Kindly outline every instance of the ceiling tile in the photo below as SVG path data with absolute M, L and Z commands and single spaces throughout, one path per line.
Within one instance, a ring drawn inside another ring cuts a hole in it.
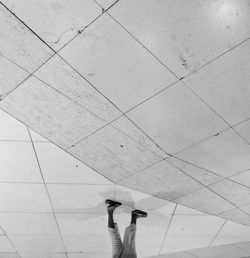
M 177 205 L 176 209 L 174 214 L 177 215 L 207 215 L 206 213 L 193 209 L 191 209 L 191 208 L 180 205 Z
M 93 184 L 112 184 L 112 182 L 108 180 L 104 177 L 81 162 L 73 157 L 69 154 L 63 150 L 56 146 L 51 143 L 41 143 L 35 142 L 35 147 L 38 157 L 39 161 L 42 171 L 44 179 L 46 183 L 60 183 Z
M 112 253 L 108 252 L 87 252 L 89 253 L 84 252 L 83 254 L 74 254 L 68 253 L 68 258 L 108 258 L 112 257 Z
M 25 235 L 20 236 L 14 235 L 10 235 L 9 237 L 15 246 L 18 252 L 40 253 L 44 252 L 47 253 L 51 253 L 64 252 L 64 250 L 63 245 L 59 236 L 23 236 Z
M 140 257 L 147 257 L 152 256 L 158 254 L 162 243 L 163 239 L 162 237 L 155 237 L 141 236 L 137 236 L 136 241 L 136 246 L 137 256 Z
M 1 183 L 0 192 L 0 212 L 52 212 L 51 206 L 45 189 L 44 185 L 40 184 L 34 184 L 26 183 L 28 184 L 12 183 Z
M 116 0 L 96 0 L 96 2 L 100 4 L 102 7 L 106 9 L 116 2 Z
M 181 82 L 172 86 L 128 113 L 127 115 L 140 127 L 159 145 L 166 151 L 170 153 L 175 153 L 201 140 L 218 132 L 227 127 L 226 123 L 225 123 L 203 103 L 188 89 L 187 89 Z
M 162 159 L 161 157 L 155 155 L 151 150 L 147 149 L 144 145 L 137 142 L 112 126 L 113 125 L 109 125 L 88 137 L 68 150 L 68 152 L 92 168 L 93 168 L 114 182 L 121 180 L 121 179 L 155 163 Z
M 0 213 L 0 222 L 1 226 L 5 229 L 6 234 L 13 235 L 58 235 L 59 233 L 58 231 L 56 222 L 52 213 L 31 213 L 33 214 L 25 213 Z
M 31 137 L 33 142 L 49 142 L 49 140 L 45 138 L 30 128 L 29 127 L 29 131 L 31 135 Z
M 56 212 L 77 213 L 89 213 L 87 214 L 96 213 L 102 213 L 106 214 L 106 207 L 105 202 L 104 204 L 105 199 L 114 199 L 114 186 L 110 185 L 61 185 L 51 184 L 47 185 L 53 205 Z
M 184 80 L 193 91 L 194 91 L 228 122 L 233 125 L 242 121 L 250 117 L 250 106 L 249 102 L 250 94 L 250 90 L 247 83 L 250 79 L 250 41 L 248 41 L 234 49 L 225 55 L 210 63 L 199 71 L 189 76 Z M 234 1 L 236 5 L 240 2 Z M 248 6 L 248 11 L 250 11 L 250 6 Z M 242 1 L 243 3 L 248 1 Z M 248 26 L 249 28 L 249 21 Z
M 201 215 L 177 215 L 175 214 L 172 219 L 171 224 L 169 228 L 167 236 L 169 237 L 173 237 L 177 236 L 182 237 L 214 237 L 217 233 L 225 221 L 224 219 L 215 216 L 205 215 L 207 216 Z
M 250 213 L 247 213 L 247 211 L 244 212 L 244 209 L 243 209 L 233 208 L 235 209 L 231 209 L 222 213 L 218 214 L 218 216 L 220 216 L 224 218 L 241 224 L 244 225 L 250 226 Z
M 226 223 L 220 231 L 218 235 L 215 240 L 214 240 L 212 245 L 216 246 L 217 245 L 229 244 L 234 243 L 246 241 L 250 241 L 250 228 L 249 226 L 241 225 L 237 223 L 229 221 L 226 222 Z
M 61 51 L 58 53 L 68 61 L 99 90 L 123 111 L 126 111 L 152 95 L 156 92 L 166 87 L 177 80 L 171 73 L 154 58 L 111 18 L 105 13 L 80 35 Z
M 243 172 L 231 177 L 230 179 L 234 181 L 247 186 L 248 187 L 250 187 L 250 170 L 246 170 L 248 171 Z
M 193 178 L 197 180 L 202 184 L 206 186 L 210 184 L 215 183 L 223 179 L 224 178 L 214 173 L 210 172 L 206 170 L 190 164 L 179 159 L 172 157 L 169 158 L 165 160 L 179 169 Z
M 202 185 L 175 168 L 164 161 L 160 162 L 147 168 L 142 171 L 123 180 L 119 184 L 126 186 L 139 191 L 159 197 L 166 200 L 170 200 L 175 199 L 188 193 L 196 190 L 203 187 Z
M 1 53 L 8 58 L 30 72 L 32 72 L 40 66 L 44 62 L 50 58 L 55 52 L 47 46 L 30 30 L 19 20 L 0 3 L 0 28 L 1 40 L 0 45 Z
M 194 249 L 198 248 L 207 247 L 212 240 L 213 237 L 211 236 L 170 236 L 169 238 L 168 234 L 165 239 L 164 243 L 162 247 L 161 254 L 174 252 L 178 252 L 186 250 Z
M 39 169 L 34 151 L 31 143 L 27 142 L 3 141 L 0 145 L 0 157 L 1 165 L 0 182 L 43 182 L 41 174 Z
M 219 182 L 209 186 L 207 187 L 212 190 L 224 198 L 235 204 L 238 207 L 243 206 L 250 203 L 250 188 L 243 186 L 237 183 L 230 180 L 226 180 Z
M 250 120 L 247 120 L 247 121 L 235 126 L 234 129 L 235 130 L 250 143 L 250 132 L 249 134 L 250 128 Z
M 175 202 L 182 205 L 205 212 L 209 214 L 213 214 L 213 215 L 227 211 L 236 207 L 234 206 L 213 192 L 206 188 L 201 188 L 203 189 L 198 190 L 187 195 L 179 198 L 173 201 Z
M 250 242 L 243 242 L 241 243 L 236 243 L 235 245 L 240 248 L 246 251 L 250 254 Z
M 105 235 L 107 236 L 109 234 L 107 226 L 108 217 L 107 214 L 100 214 L 95 213 L 91 214 L 76 214 L 56 213 L 57 220 L 61 231 L 62 235 Z
M 94 113 L 101 118 L 108 122 L 118 117 L 122 113 L 106 99 L 92 86 L 58 56 L 55 56 L 51 59 L 35 73 L 35 75 L 51 86 L 77 103 Z
M 189 254 L 186 252 L 180 252 L 178 253 L 168 253 L 157 256 L 154 257 L 156 258 L 194 258 L 194 256 Z
M 5 112 L 1 110 L 0 111 L 0 140 L 19 141 L 30 141 L 30 138 L 27 129 L 27 127 Z
M 165 158 L 169 156 L 162 150 L 158 147 L 156 143 L 155 143 L 148 137 L 138 128 L 136 124 L 135 124 L 131 121 L 125 116 L 123 116 L 113 121 L 111 125 L 122 132 L 141 144 L 142 145 L 146 148 L 150 150 L 160 157 Z
M 193 0 L 187 5 L 183 5 L 183 0 L 171 1 L 138 0 L 140 1 L 126 0 L 128 1 L 119 1 L 109 12 L 131 33 L 162 61 L 180 77 L 199 67 L 213 58 L 228 50 L 243 40 L 249 37 L 249 9 L 248 1 L 233 1 L 227 2 L 221 1 L 203 1 Z
M 222 246 L 218 246 L 210 248 L 208 248 L 193 250 L 192 250 L 188 252 L 198 258 L 222 258 L 220 257 L 235 258 L 246 257 L 248 253 L 233 245 L 224 245 Z
M 3 0 L 3 3 L 7 5 L 12 11 L 38 34 L 48 44 L 56 50 L 60 48 L 72 38 L 78 34 L 78 30 L 85 27 L 101 13 L 101 9 L 94 1 L 88 0 L 84 0 L 84 4 L 81 0 L 76 0 L 73 2 L 69 2 L 66 0 L 60 0 L 59 2 L 55 0 L 46 0 L 42 1 L 36 0 L 29 0 L 25 1 L 21 4 L 19 0 Z
M 203 168 L 214 172 L 225 177 L 228 177 L 239 172 L 250 168 L 250 146 L 232 130 L 230 129 L 221 133 L 217 136 L 212 137 L 198 144 L 179 153 L 177 156 L 178 157 L 187 161 L 195 164 Z
M 0 68 L 1 66 L 0 75 L 0 95 L 3 95 L 2 97 L 10 91 L 17 87 L 19 83 L 21 83 L 24 79 L 28 77 L 29 74 L 16 65 L 11 62 L 4 57 L 0 54 Z M 11 74 L 12 76 L 9 75 Z
M 14 248 L 13 247 L 10 242 L 6 236 L 0 236 L 0 248 L 1 252 L 15 252 Z
M 64 254 L 58 254 L 48 253 L 50 254 L 44 253 L 41 254 L 37 253 L 39 254 L 35 253 L 37 254 L 31 253 L 21 253 L 21 258 L 69 258 Z
M 15 252 L 16 253 L 12 252 L 5 252 L 7 253 L 3 252 L 0 252 L 0 258 L 20 258 L 20 255 Z
M 67 252 L 111 252 L 111 245 L 110 238 L 109 236 L 97 235 L 90 235 L 86 236 L 80 235 L 64 235 L 63 237 Z
M 167 215 L 172 215 L 173 212 L 175 208 L 176 204 L 167 201 L 153 196 L 148 194 L 143 193 L 129 188 L 127 187 L 117 185 L 116 188 L 116 199 L 121 202 L 122 202 L 122 206 L 120 206 L 118 210 L 117 208 L 117 213 L 129 212 L 129 213 L 134 209 L 138 209 L 147 211 L 149 213 L 153 212 L 158 214 L 160 216 L 159 217 Z
M 59 145 L 66 148 L 89 134 L 104 125 L 106 123 L 94 115 L 55 91 L 44 84 L 40 81 L 33 77 L 24 82 L 22 85 L 0 103 L 0 107 L 10 113 L 15 117 L 23 121 L 24 123 L 40 133 L 50 140 L 55 142 Z

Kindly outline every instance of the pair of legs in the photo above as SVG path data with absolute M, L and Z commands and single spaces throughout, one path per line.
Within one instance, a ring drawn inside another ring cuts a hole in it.
M 116 208 L 122 204 L 119 202 L 114 201 L 110 200 L 107 200 L 104 202 L 108 204 L 107 210 L 108 214 L 108 226 L 112 242 L 113 258 L 136 258 L 137 256 L 136 254 L 135 243 L 136 223 L 138 218 L 147 217 L 147 213 L 139 210 L 135 210 L 131 212 L 131 221 L 130 225 L 126 228 L 123 240 L 123 243 L 121 240 L 119 230 L 117 225 L 114 221 L 113 214 Z

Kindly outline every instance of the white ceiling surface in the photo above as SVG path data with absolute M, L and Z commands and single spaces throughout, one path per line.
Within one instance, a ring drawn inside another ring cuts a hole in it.
M 212 1 L 193 0 L 187 5 L 183 5 L 183 1 L 147 0 L 94 1 L 90 0 L 83 1 L 29 1 L 5 0 L 0 3 L 0 92 L 1 98 L 0 107 L 15 118 L 33 129 L 28 132 L 26 127 L 9 118 L 6 113 L 1 113 L 1 152 L 5 152 L 4 161 L 5 173 L 0 174 L 4 199 L 0 208 L 1 214 L 37 213 L 52 214 L 29 219 L 49 225 L 54 218 L 51 206 L 56 214 L 67 214 L 58 218 L 55 231 L 46 232 L 46 226 L 40 227 L 42 237 L 34 236 L 33 251 L 37 251 L 35 243 L 44 242 L 42 249 L 50 251 L 53 242 L 54 252 L 80 250 L 82 242 L 90 243 L 84 252 L 93 252 L 92 240 L 74 236 L 79 226 L 67 225 L 68 214 L 75 213 L 74 221 L 82 220 L 81 213 L 86 221 L 92 213 L 99 214 L 103 212 L 103 200 L 115 193 L 114 183 L 154 196 L 205 212 L 204 218 L 215 220 L 214 228 L 205 223 L 204 236 L 198 241 L 196 235 L 180 234 L 168 240 L 171 235 L 171 226 L 163 244 L 162 234 L 151 229 L 153 236 L 143 236 L 142 246 L 148 241 L 155 244 L 154 256 L 159 250 L 175 252 L 182 248 L 186 249 L 204 247 L 218 243 L 248 241 L 248 228 L 227 221 L 218 235 L 225 219 L 250 226 L 250 136 L 249 132 L 250 102 L 249 80 L 250 76 L 250 4 L 248 0 Z M 11 248 L 3 234 L 3 252 L 14 247 L 25 254 L 32 236 L 21 237 L 12 232 Z M 229 233 L 222 234 L 229 224 L 241 228 L 239 236 Z M 106 246 L 100 235 L 95 241 Z M 35 228 L 30 227 L 30 235 L 36 235 Z M 87 196 L 95 197 L 95 207 Z M 98 215 L 94 224 L 103 223 Z M 60 148 L 73 155 L 75 159 L 63 152 Z M 35 145 L 30 144 L 30 133 Z M 91 168 L 107 178 L 94 173 Z M 80 203 L 79 196 L 86 196 Z M 16 163 L 10 162 L 14 155 Z M 61 234 L 55 233 L 59 226 Z M 46 137 L 41 138 L 35 131 Z M 67 172 L 73 167 L 74 173 Z M 65 257 L 61 254 L 54 257 Z
M 130 211 L 136 208 L 148 211 L 148 218 L 139 220 L 138 225 L 136 242 L 138 257 L 156 256 L 156 255 L 212 246 L 250 241 L 250 227 L 242 225 L 170 202 L 147 194 L 114 184 L 38 134 L 1 110 L 0 115 L 0 152 L 1 156 L 0 191 L 0 257 L 44 258 L 51 257 L 56 258 L 111 257 L 111 245 L 108 233 L 106 208 L 103 201 L 107 198 L 115 198 L 124 204 L 115 212 L 115 218 L 119 225 L 122 236 L 125 228 L 130 223 Z

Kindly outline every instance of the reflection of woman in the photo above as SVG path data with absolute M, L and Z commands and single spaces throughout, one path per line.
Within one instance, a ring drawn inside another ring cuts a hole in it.
M 113 258 L 135 258 L 137 257 L 136 253 L 135 244 L 136 222 L 137 218 L 147 217 L 147 213 L 140 210 L 133 210 L 131 213 L 131 221 L 130 225 L 126 228 L 123 240 L 123 242 L 122 243 L 117 223 L 114 223 L 113 214 L 116 208 L 121 205 L 121 204 L 122 203 L 111 200 L 106 200 L 105 203 L 109 205 L 107 206 L 108 216 L 108 227 L 112 241 L 112 244 Z

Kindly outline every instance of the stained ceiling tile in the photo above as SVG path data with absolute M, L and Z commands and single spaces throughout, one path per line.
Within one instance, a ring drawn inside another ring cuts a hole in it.
M 243 206 L 250 203 L 250 188 L 243 186 L 235 182 L 227 179 L 209 186 L 207 187 L 212 190 L 224 198 L 235 204 L 238 207 Z
M 68 183 L 75 184 L 73 183 L 80 184 L 112 184 L 112 182 L 108 180 L 104 177 L 67 153 L 58 147 L 50 143 L 40 143 L 36 142 L 35 147 L 38 157 L 39 161 L 42 171 L 44 179 L 46 183 Z
M 70 146 L 77 141 L 83 138 L 92 132 L 96 130 L 105 124 L 105 122 L 86 110 L 71 101 L 67 98 L 48 87 L 43 83 L 32 76 L 13 92 L 6 97 L 0 104 L 0 108 L 6 110 L 15 117 L 21 120 L 29 126 L 60 146 L 65 148 Z
M 210 248 L 206 248 L 194 250 L 191 250 L 188 252 L 198 258 L 222 258 L 220 257 L 235 258 L 246 257 L 249 253 L 233 245 L 221 245 L 223 246 L 218 246 Z
M 88 0 L 84 0 L 84 4 L 81 0 L 76 0 L 72 2 L 65 0 L 55 1 L 57 0 L 46 0 L 42 1 L 36 0 L 27 0 L 22 3 L 17 0 L 3 0 L 2 2 L 8 6 L 12 11 L 30 27 L 48 44 L 54 49 L 57 50 L 61 47 L 77 34 L 79 29 L 82 29 L 86 26 L 100 14 L 101 14 L 101 9 L 94 1 Z
M 213 192 L 206 188 L 201 188 L 203 189 L 198 190 L 187 195 L 179 198 L 173 201 L 175 202 L 182 205 L 187 206 L 191 208 L 196 209 L 200 211 L 206 212 L 209 214 L 213 214 L 213 215 L 227 211 L 236 207 L 234 206 Z
M 159 145 L 166 151 L 169 153 L 175 153 L 201 140 L 218 132 L 227 127 L 225 123 L 203 103 L 188 89 L 180 82 L 179 82 L 136 108 L 128 113 L 127 115 L 140 127 Z
M 27 127 L 20 122 L 15 119 L 4 111 L 0 110 L 0 140 L 2 140 L 7 141 L 5 140 L 14 141 L 30 141 L 30 138 L 27 129 Z
M 233 47 L 243 40 L 249 37 L 249 12 L 250 8 L 247 0 L 226 2 L 222 1 L 200 1 L 196 0 L 192 1 L 187 5 L 184 5 L 182 0 L 172 1 L 168 1 L 162 0 L 158 1 L 150 0 L 140 0 L 135 2 L 131 0 L 119 1 L 115 6 L 110 9 L 109 13 L 116 19 L 145 46 L 179 76 L 181 77 L 206 63 L 210 60 Z
M 11 241 L 12 241 L 18 252 L 43 253 L 51 253 L 64 252 L 64 250 L 62 242 L 60 238 L 60 236 L 37 236 L 13 235 L 9 235 Z
M 133 139 L 138 142 L 146 148 L 147 148 L 153 152 L 157 155 L 163 158 L 169 157 L 168 156 L 168 154 L 162 150 L 148 137 L 131 121 L 126 116 L 122 116 L 114 121 L 113 123 L 112 121 L 112 126 L 116 128 Z
M 120 111 L 106 99 L 92 86 L 58 56 L 55 56 L 51 59 L 35 73 L 35 75 L 51 86 L 82 106 L 87 109 L 94 113 L 101 118 L 108 122 L 116 118 L 121 115 Z
M 250 132 L 249 134 L 250 128 L 250 120 L 247 120 L 247 121 L 235 126 L 234 129 L 235 130 L 250 143 Z
M 105 199 L 113 199 L 114 197 L 115 189 L 113 185 L 66 185 L 51 184 L 47 185 L 54 208 L 55 212 L 72 213 L 89 213 L 87 214 L 96 213 L 105 213 L 106 215 L 106 210 Z
M 84 140 L 70 148 L 67 151 L 92 168 L 96 169 L 100 173 L 110 179 L 111 181 L 116 182 L 127 176 L 128 176 L 157 162 L 163 158 L 155 155 L 153 152 L 131 138 L 115 128 L 111 125 L 109 125 L 88 137 Z
M 250 41 L 248 41 L 234 49 L 233 50 L 204 67 L 199 71 L 189 76 L 184 80 L 193 91 L 194 91 L 216 111 L 220 115 L 228 122 L 233 125 L 242 121 L 250 117 L 250 106 L 249 102 L 250 94 L 250 90 L 247 83 L 250 79 Z M 248 6 L 248 10 L 250 10 L 250 6 Z M 235 1 L 236 4 L 240 3 Z M 242 1 L 243 3 L 248 1 Z
M 196 166 L 190 164 L 179 159 L 172 157 L 169 158 L 165 160 L 175 166 L 193 178 L 197 180 L 202 184 L 206 186 L 210 184 L 212 184 L 222 180 L 224 178 L 216 174 L 200 168 Z
M 32 72 L 40 66 L 44 62 L 54 55 L 54 51 L 47 46 L 30 30 L 19 20 L 9 11 L 0 3 L 0 30 L 1 40 L 0 45 L 1 53 L 12 61 L 19 65 L 28 71 Z
M 104 14 L 68 45 L 58 53 L 70 63 L 84 76 L 101 92 L 123 111 L 126 111 L 152 95 L 156 92 L 166 87 L 177 80 L 174 76 L 142 47 L 124 30 L 112 19 L 106 14 Z
M 15 250 L 6 236 L 0 236 L 0 248 L 1 252 L 15 252 Z
M 187 161 L 225 177 L 231 176 L 239 172 L 250 168 L 250 146 L 232 130 L 229 129 L 196 145 L 181 152 L 176 156 L 182 159 Z
M 67 252 L 77 253 L 77 252 L 81 253 L 90 252 L 109 252 L 111 253 L 111 247 L 110 238 L 109 236 L 97 235 L 90 235 L 86 236 L 80 235 L 64 235 L 63 237 Z M 111 254 L 110 255 L 109 257 L 111 257 Z
M 171 200 L 176 199 L 186 194 L 196 190 L 202 188 L 202 185 L 197 182 L 180 171 L 166 162 L 162 161 L 147 168 L 138 173 L 127 178 L 126 178 L 118 183 L 122 185 L 154 196 L 159 197 L 166 200 Z
M 0 145 L 0 157 L 1 165 L 0 182 L 38 182 L 42 183 L 43 182 L 41 174 L 39 169 L 34 151 L 31 142 L 3 141 Z
M 1 225 L 4 229 L 7 235 L 59 235 L 56 222 L 53 213 L 0 213 L 0 217 Z
M 109 232 L 108 233 L 107 223 L 108 219 L 107 214 L 94 213 L 92 214 L 79 214 L 75 213 L 73 214 L 66 213 L 56 213 L 56 216 L 59 226 L 62 235 L 101 235 L 108 236 Z
M 0 97 L 4 97 L 5 93 L 6 94 L 18 86 L 18 84 L 22 82 L 23 80 L 29 76 L 29 74 L 16 65 L 11 62 L 4 57 L 0 54 L 0 68 L 1 66 L 0 73 L 0 95 L 4 95 Z M 11 77 L 10 75 L 11 73 Z
M 250 228 L 249 226 L 241 225 L 237 223 L 229 221 L 228 220 L 220 231 L 216 238 L 213 242 L 212 245 L 216 246 L 217 245 L 228 244 L 246 241 L 250 241 Z
M 44 185 L 40 184 L 34 184 L 26 183 L 28 184 L 12 183 L 1 183 L 0 192 L 0 211 L 3 212 L 52 212 L 51 206 L 45 189 Z

